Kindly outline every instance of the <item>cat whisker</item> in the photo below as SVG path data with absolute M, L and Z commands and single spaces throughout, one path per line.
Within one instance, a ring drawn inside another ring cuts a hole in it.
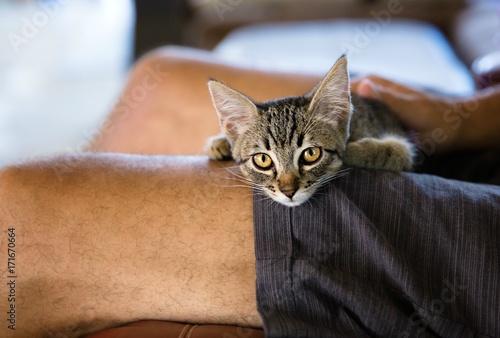
M 232 177 L 232 179 L 242 183 L 254 184 L 253 183 L 250 179 L 246 178 L 248 177 L 241 176 L 236 176 Z
M 270 199 L 271 203 L 271 205 L 270 203 L 271 207 L 275 208 L 278 207 L 282 207 L 283 205 L 275 200 L 269 197 L 267 198 Z
M 322 209 L 326 208 L 325 207 L 325 205 L 320 202 L 315 196 L 317 194 L 314 194 L 311 198 L 307 200 L 307 201 L 311 207 L 313 207 L 313 203 L 312 203 L 313 201 L 318 204 L 319 204 Z
M 225 167 L 226 171 L 232 176 L 240 179 L 245 180 L 249 182 L 251 182 L 246 176 L 241 173 L 242 172 L 237 173 L 231 170 L 232 169 L 238 169 L 239 171 L 239 166 L 235 166 L 233 167 Z
M 241 184 L 233 184 L 229 185 L 223 185 L 219 187 L 226 188 L 246 188 L 250 187 L 249 185 Z
M 340 174 L 336 174 L 320 178 L 316 183 L 316 186 L 319 187 L 324 186 L 335 180 L 339 178 L 347 175 L 349 173 L 342 173 Z
M 325 176 L 319 179 L 318 182 L 323 182 L 325 183 L 344 176 L 348 175 L 352 169 L 353 168 L 347 168 L 340 170 L 335 173 L 331 174 L 332 175 Z
M 228 173 L 229 173 L 232 178 L 237 180 L 241 182 L 246 182 L 252 184 L 253 184 L 253 182 L 242 174 L 240 173 L 236 173 L 233 171 L 229 169 L 232 169 L 239 168 L 239 166 L 234 166 L 232 167 L 221 167 L 221 169 L 223 169 Z M 230 179 L 230 178 L 223 174 L 217 174 L 219 175 L 214 174 L 215 176 L 220 177 L 226 179 Z
M 229 182 L 231 183 L 221 185 L 221 187 L 246 187 L 244 188 L 252 187 L 254 183 L 248 180 L 240 179 L 235 179 L 233 180 L 237 182 L 233 182 L 235 183 Z
M 336 176 L 326 176 L 328 177 L 323 177 L 319 179 L 318 180 L 316 183 L 317 186 L 323 186 L 332 181 L 336 179 L 338 177 Z
M 254 188 L 254 192 L 259 195 L 264 196 L 267 198 L 271 198 L 269 196 L 264 189 L 258 188 Z
M 273 199 L 263 192 L 259 191 L 256 191 L 256 196 L 259 197 L 254 199 L 259 202 L 270 200 L 271 201 L 271 205 L 278 204 L 280 204 Z
M 307 199 L 307 200 L 303 202 L 303 204 L 307 203 L 311 208 L 313 206 L 312 202 L 315 200 L 311 195 L 311 197 Z
M 236 165 L 232 166 L 226 166 L 223 168 L 229 171 L 234 170 L 238 170 L 240 169 L 240 165 Z
M 251 187 L 253 183 L 251 181 L 238 178 L 234 178 L 230 179 L 226 178 L 227 184 L 219 184 L 219 186 L 224 187 Z

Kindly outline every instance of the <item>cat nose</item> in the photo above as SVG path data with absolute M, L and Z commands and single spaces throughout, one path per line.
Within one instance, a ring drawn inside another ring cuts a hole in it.
M 293 189 L 285 190 L 280 189 L 281 192 L 286 196 L 291 199 L 295 195 L 296 191 L 296 190 Z
M 290 174 L 286 174 L 279 178 L 278 180 L 278 187 L 281 192 L 286 196 L 291 199 L 299 189 L 299 181 L 298 177 L 295 176 Z

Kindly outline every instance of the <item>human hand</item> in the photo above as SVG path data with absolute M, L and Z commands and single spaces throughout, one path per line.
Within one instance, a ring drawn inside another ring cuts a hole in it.
M 365 98 L 381 101 L 391 109 L 403 125 L 417 133 L 418 146 L 427 156 L 435 152 L 441 152 L 456 149 L 463 147 L 461 137 L 463 120 L 468 118 L 473 110 L 477 109 L 478 104 L 476 100 L 469 101 L 438 96 L 373 75 L 369 75 L 353 80 L 351 84 L 351 91 Z

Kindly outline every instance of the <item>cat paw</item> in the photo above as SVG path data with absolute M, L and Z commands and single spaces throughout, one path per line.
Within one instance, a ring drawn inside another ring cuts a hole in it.
M 371 138 L 366 138 L 356 141 L 348 143 L 346 149 L 344 156 L 344 162 L 348 165 L 369 169 L 373 169 L 395 171 L 409 171 L 412 169 L 414 153 L 413 145 L 406 139 L 402 137 L 389 135 L 381 139 Z
M 232 158 L 231 147 L 229 142 L 226 137 L 222 135 L 218 135 L 209 139 L 207 145 L 208 145 L 207 149 L 207 153 L 210 159 L 219 161 L 224 160 L 231 160 Z

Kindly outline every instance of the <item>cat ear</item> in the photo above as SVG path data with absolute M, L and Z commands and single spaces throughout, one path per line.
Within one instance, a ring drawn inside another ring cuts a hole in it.
M 208 85 L 213 104 L 218 114 L 222 129 L 228 139 L 232 142 L 247 129 L 254 120 L 257 115 L 257 108 L 255 105 L 249 98 L 233 89 L 215 80 L 209 80 Z
M 348 128 L 349 122 L 352 112 L 350 89 L 350 83 L 349 79 L 347 57 L 345 55 L 341 56 L 322 81 L 309 95 L 313 97 L 309 106 L 309 111 L 317 118 L 333 124 L 341 128 Z

